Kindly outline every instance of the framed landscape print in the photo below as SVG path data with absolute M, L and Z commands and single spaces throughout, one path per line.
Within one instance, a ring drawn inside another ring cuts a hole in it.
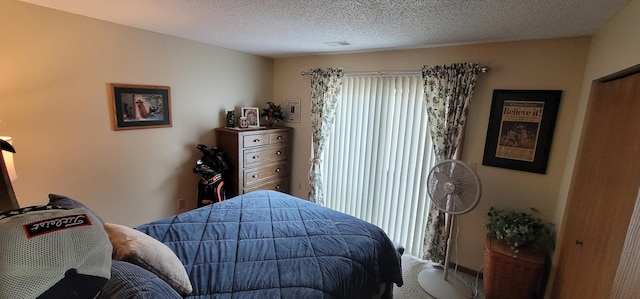
M 170 86 L 164 86 L 136 85 L 122 84 L 111 84 L 113 97 L 112 98 L 113 129 L 118 130 L 137 129 L 167 127 L 172 127 L 171 116 Z
M 483 165 L 499 167 L 544 174 L 546 170 L 562 91 L 558 90 L 494 90 L 484 150 Z

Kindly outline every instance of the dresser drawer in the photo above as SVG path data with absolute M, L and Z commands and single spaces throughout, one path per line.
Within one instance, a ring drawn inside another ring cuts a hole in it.
M 269 144 L 270 136 L 270 134 L 266 133 L 262 134 L 255 134 L 242 136 L 243 144 L 243 148 L 248 148 L 267 145 Z
M 270 162 L 287 160 L 287 144 L 282 144 L 278 145 L 256 148 L 254 149 L 244 150 L 243 155 L 243 167 L 252 167 L 257 166 L 263 163 Z
M 281 131 L 283 132 L 270 133 L 269 136 L 269 144 L 284 143 L 288 143 L 289 139 L 290 139 L 288 131 Z
M 273 178 L 285 177 L 288 173 L 287 165 L 285 161 L 280 163 L 270 164 L 257 168 L 244 170 L 244 187 L 248 187 L 249 185 Z
M 248 188 L 244 188 L 243 193 L 247 193 L 258 190 L 270 190 L 282 192 L 287 193 L 289 192 L 289 179 L 288 177 L 284 177 L 274 181 L 270 181 L 263 184 L 256 185 Z

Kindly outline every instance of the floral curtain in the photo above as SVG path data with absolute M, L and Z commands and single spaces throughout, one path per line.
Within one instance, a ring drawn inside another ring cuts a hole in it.
M 343 70 L 340 68 L 319 68 L 310 70 L 311 94 L 312 100 L 311 111 L 312 133 L 312 154 L 311 165 L 309 173 L 309 190 L 308 199 L 319 204 L 324 204 L 324 198 L 322 192 L 322 175 L 320 169 L 320 157 L 325 147 L 326 142 L 330 129 L 334 122 L 336 102 L 342 86 Z
M 480 67 L 478 63 L 461 63 L 448 66 L 422 66 L 422 77 L 424 81 L 424 96 L 428 117 L 429 128 L 437 161 L 458 158 L 461 154 L 459 146 L 463 137 L 470 102 Z M 434 206 L 430 205 L 428 218 L 425 232 L 423 258 L 424 259 L 443 264 L 445 257 L 447 237 L 445 231 L 445 215 Z

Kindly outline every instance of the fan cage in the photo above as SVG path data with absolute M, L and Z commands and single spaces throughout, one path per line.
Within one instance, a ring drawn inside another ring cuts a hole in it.
M 481 186 L 479 178 L 474 170 L 465 163 L 459 160 L 445 160 L 436 164 L 429 173 L 427 182 L 428 194 L 433 204 L 440 210 L 449 214 L 456 215 L 467 213 L 476 207 L 479 201 L 481 190 Z M 455 190 L 450 194 L 445 192 L 443 185 L 451 181 L 455 186 Z M 461 208 L 454 204 L 457 202 L 456 197 L 460 200 Z

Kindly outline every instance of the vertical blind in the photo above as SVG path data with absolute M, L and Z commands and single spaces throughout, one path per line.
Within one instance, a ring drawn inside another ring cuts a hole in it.
M 322 158 L 323 188 L 326 206 L 372 223 L 384 229 L 391 239 L 405 247 L 406 252 L 420 257 L 429 201 L 425 186 L 428 174 L 435 161 L 427 123 L 427 116 L 423 101 L 423 84 L 419 75 L 407 76 L 345 76 L 341 95 L 337 104 L 335 122 Z

